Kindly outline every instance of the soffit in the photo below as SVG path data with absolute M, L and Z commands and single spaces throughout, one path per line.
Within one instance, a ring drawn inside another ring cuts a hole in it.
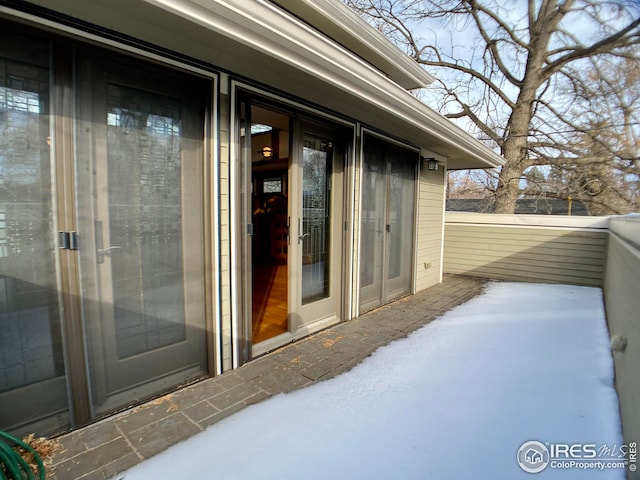
M 499 166 L 503 163 L 503 158 L 481 144 L 451 122 L 419 101 L 401 86 L 338 44 L 272 3 L 262 0 L 96 0 L 87 3 L 73 0 L 32 0 L 32 3 L 109 30 L 118 32 L 262 83 L 353 119 L 364 121 L 369 126 L 391 134 L 448 159 L 447 168 L 483 168 Z

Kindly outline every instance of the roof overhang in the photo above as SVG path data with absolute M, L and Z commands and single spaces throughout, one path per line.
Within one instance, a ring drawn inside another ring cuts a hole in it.
M 324 107 L 415 144 L 424 150 L 447 159 L 447 169 L 500 167 L 504 161 L 502 157 L 479 142 L 453 123 L 422 103 L 398 83 L 335 40 L 322 33 L 326 26 L 312 27 L 302 19 L 272 2 L 261 0 L 95 0 L 88 2 L 73 0 L 32 0 L 31 3 L 67 16 L 67 31 L 73 33 L 76 27 L 68 27 L 70 18 L 126 35 L 262 83 Z M 38 23 L 43 23 L 42 16 L 20 12 L 23 18 Z M 359 19 L 361 30 L 367 30 L 366 23 Z M 0 4 L 0 12 L 13 12 Z M 389 42 L 379 34 L 378 43 Z M 332 4 L 327 0 L 326 9 Z
M 431 75 L 414 60 L 406 54 L 370 25 L 362 20 L 358 15 L 338 0 L 272 0 L 277 4 L 345 47 L 379 69 L 391 79 L 407 90 L 422 88 L 432 83 L 436 79 Z

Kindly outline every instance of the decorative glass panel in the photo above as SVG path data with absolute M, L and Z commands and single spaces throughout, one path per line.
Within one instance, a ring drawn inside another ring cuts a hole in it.
M 182 257 L 181 161 L 181 135 L 180 104 L 178 100 L 115 85 L 110 85 L 108 103 L 108 167 L 110 249 L 115 322 L 118 357 L 123 358 L 185 340 L 185 329 Z

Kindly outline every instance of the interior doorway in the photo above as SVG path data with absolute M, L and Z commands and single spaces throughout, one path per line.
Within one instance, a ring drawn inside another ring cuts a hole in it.
M 259 343 L 288 332 L 288 285 L 289 217 L 288 175 L 290 142 L 290 120 L 288 115 L 264 107 L 253 105 L 251 109 L 251 174 L 252 274 L 252 301 L 251 310 L 253 343 Z
M 242 258 L 242 274 L 241 279 L 243 318 L 242 330 L 238 338 L 240 363 L 340 320 L 342 295 L 343 199 L 343 175 L 346 146 L 351 131 L 330 123 L 307 117 L 282 105 L 275 105 L 247 95 L 239 99 L 239 136 L 242 154 L 239 169 L 241 178 L 239 202 L 242 206 Z

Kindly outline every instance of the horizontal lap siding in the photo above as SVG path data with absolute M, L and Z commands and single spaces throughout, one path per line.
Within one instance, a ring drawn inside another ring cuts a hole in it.
M 530 226 L 487 225 L 477 224 L 458 224 L 446 223 L 445 228 L 444 271 L 448 273 L 466 274 L 498 279 L 602 286 L 605 264 L 608 234 L 606 230 L 583 230 Z
M 221 370 L 225 371 L 232 368 L 232 344 L 231 311 L 231 268 L 230 253 L 231 249 L 230 236 L 230 221 L 229 170 L 229 142 L 230 134 L 229 130 L 230 120 L 229 116 L 230 108 L 230 101 L 229 96 L 220 94 L 220 160 L 219 167 L 220 181 L 219 194 L 220 216 L 220 293 L 220 338 L 222 362 Z
M 431 171 L 424 169 L 420 173 L 418 204 L 417 221 L 416 267 L 416 291 L 423 290 L 440 282 L 440 272 L 442 245 L 442 235 L 444 208 L 444 170 Z
M 628 340 L 624 352 L 614 351 L 616 383 L 620 404 L 624 438 L 627 443 L 633 441 L 638 442 L 640 438 L 640 377 L 637 372 L 640 362 L 640 293 L 640 218 L 613 218 L 611 225 L 611 234 L 607 262 L 605 285 L 605 302 L 610 336 L 620 336 Z M 636 228 L 635 232 L 625 231 L 625 227 Z M 632 475 L 628 478 L 640 478 L 636 471 L 636 477 Z

